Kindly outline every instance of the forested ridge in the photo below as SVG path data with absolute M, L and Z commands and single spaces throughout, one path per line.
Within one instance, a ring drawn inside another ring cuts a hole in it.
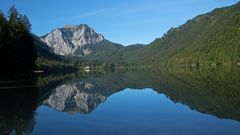
M 198 16 L 188 21 L 184 24 L 176 28 L 172 28 L 167 32 L 162 37 L 155 40 L 147 46 L 141 47 L 137 50 L 131 50 L 126 53 L 118 54 L 114 56 L 121 55 L 124 62 L 129 64 L 136 65 L 160 65 L 169 66 L 188 65 L 186 66 L 193 65 L 197 66 L 204 65 L 240 65 L 240 3 L 228 7 L 218 8 L 209 13 Z

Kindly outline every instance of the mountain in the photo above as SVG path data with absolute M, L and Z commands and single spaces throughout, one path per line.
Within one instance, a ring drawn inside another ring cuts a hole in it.
M 97 33 L 91 28 L 87 25 L 85 24 L 82 24 L 78 25 L 68 25 L 62 28 L 59 28 L 54 30 L 42 37 L 41 36 L 41 40 L 47 44 L 50 48 L 52 48 L 55 53 L 60 55 L 67 56 L 84 56 L 95 53 L 97 49 L 95 48 L 99 48 L 99 47 L 102 42 L 106 43 L 107 42 L 102 35 Z
M 98 61 L 116 63 L 124 63 L 124 57 L 128 57 L 131 53 L 136 53 L 134 52 L 139 51 L 139 49 L 144 47 L 144 45 L 138 44 L 131 45 L 127 46 L 124 46 L 120 44 L 114 43 L 105 39 L 102 35 L 97 33 L 91 28 L 87 25 L 85 24 L 82 24 L 78 25 L 68 25 L 62 28 L 58 28 L 45 35 L 41 37 L 40 38 L 43 43 L 45 47 L 43 48 L 47 48 L 46 46 L 47 45 L 49 49 L 47 49 L 52 51 L 56 54 L 63 56 L 72 56 L 80 58 L 83 60 L 92 61 Z

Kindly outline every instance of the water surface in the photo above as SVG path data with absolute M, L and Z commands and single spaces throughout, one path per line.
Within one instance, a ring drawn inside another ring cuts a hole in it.
M 79 73 L 75 74 L 43 76 L 35 78 L 36 82 L 30 83 L 16 80 L 12 81 L 1 81 L 0 97 L 0 134 L 32 134 L 36 135 L 49 134 L 56 134 L 60 135 L 71 134 L 104 134 L 146 135 L 151 134 L 156 135 L 160 134 L 173 135 L 200 135 L 204 134 L 209 135 L 240 135 L 240 78 L 238 69 L 214 69 L 210 70 L 200 69 L 189 69 L 173 70 L 169 69 L 162 71 L 120 71 L 108 73 L 88 74 Z

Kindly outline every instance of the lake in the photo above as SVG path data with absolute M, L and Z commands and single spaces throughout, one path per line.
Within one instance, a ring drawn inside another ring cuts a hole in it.
M 121 71 L 101 73 L 97 72 L 54 75 L 46 75 L 36 76 L 30 79 L 1 79 L 0 84 L 0 134 L 21 135 L 44 135 L 48 134 L 67 135 L 85 134 L 92 135 L 158 135 L 235 135 L 240 135 L 240 68 L 235 68 L 221 69 L 217 68 L 211 69 L 200 69 L 182 68 L 180 69 L 165 69 L 155 71 L 143 70 Z

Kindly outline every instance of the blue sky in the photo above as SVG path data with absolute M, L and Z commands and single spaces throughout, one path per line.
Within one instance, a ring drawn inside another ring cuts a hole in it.
M 240 0 L 0 0 L 0 9 L 6 13 L 9 7 L 14 4 L 21 13 L 27 15 L 32 23 L 32 32 L 39 36 L 41 36 L 56 28 L 62 27 L 68 24 L 86 24 L 95 29 L 95 31 L 102 34 L 108 40 L 126 45 L 138 43 L 142 43 L 146 44 L 163 35 L 169 28 L 178 26 L 184 23 L 189 19 L 193 18 L 194 16 L 208 12 L 218 7 L 223 7 L 237 3 Z

